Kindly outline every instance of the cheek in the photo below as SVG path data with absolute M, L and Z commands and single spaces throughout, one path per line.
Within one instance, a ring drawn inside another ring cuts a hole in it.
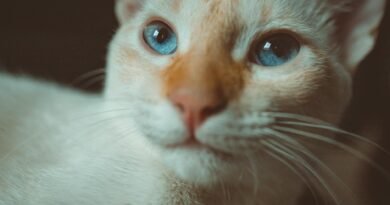
M 326 80 L 326 76 L 320 71 L 312 71 L 310 72 L 293 75 L 286 79 L 282 81 L 278 81 L 272 84 L 274 103 L 280 107 L 290 107 L 301 106 L 310 103 L 314 99 L 320 95 L 324 95 L 322 88 L 325 88 Z
M 153 72 L 165 67 L 172 60 L 168 57 L 159 56 L 151 52 L 144 42 L 142 36 L 142 30 L 136 29 L 143 26 L 134 23 L 120 29 L 111 43 L 110 48 L 109 57 L 108 72 L 115 74 L 117 78 L 116 80 L 126 83 L 140 77 L 149 75 Z
M 120 66 L 118 70 L 116 71 L 120 74 L 118 76 L 120 81 L 124 83 L 127 83 L 135 80 L 139 80 L 139 79 L 151 77 L 154 71 L 157 70 L 156 66 L 150 63 L 147 63 L 151 61 L 149 61 L 138 52 L 137 50 L 133 49 L 122 48 L 120 52 L 121 57 L 121 61 L 117 61 Z
M 160 84 L 159 71 L 160 67 L 151 63 L 151 60 L 141 54 L 135 49 L 130 49 L 120 44 L 119 46 L 111 50 L 111 54 L 107 72 L 108 75 L 106 83 L 106 93 L 113 95 L 118 95 L 122 97 L 126 95 L 130 97 L 137 97 L 148 98 L 157 97 Z
M 264 79 L 259 79 L 249 82 L 246 90 L 242 98 L 252 107 L 263 104 L 262 109 L 268 111 L 294 113 L 308 115 L 326 120 L 333 120 L 323 114 L 324 113 L 328 113 L 333 110 L 339 111 L 340 102 L 344 99 L 340 99 L 340 95 L 337 88 L 339 83 L 336 78 L 332 78 L 330 73 L 328 73 L 326 69 L 315 69 L 301 71 L 282 77 L 284 78 Z M 263 105 L 267 105 L 265 109 Z

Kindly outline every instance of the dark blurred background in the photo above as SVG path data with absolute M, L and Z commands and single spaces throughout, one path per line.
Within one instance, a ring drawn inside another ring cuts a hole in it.
M 2 0 L 0 4 L 0 67 L 6 68 L 10 72 L 25 73 L 91 91 L 99 91 L 102 85 L 100 80 L 94 81 L 93 77 L 80 79 L 79 77 L 88 72 L 104 67 L 108 42 L 117 28 L 117 23 L 114 16 L 112 0 L 15 0 L 7 1 Z M 382 25 L 378 43 L 374 51 L 362 65 L 355 78 L 355 90 L 353 102 L 348 111 L 342 127 L 350 131 L 368 136 L 381 138 L 380 144 L 390 150 L 390 65 L 390 5 L 388 5 L 386 17 Z M 390 185 L 376 170 L 370 170 L 362 181 L 367 187 L 374 200 L 373 205 L 390 205 Z M 379 153 L 374 160 L 390 171 L 390 157 Z
M 12 72 L 22 72 L 35 75 L 43 78 L 67 84 L 71 84 L 79 77 L 89 71 L 104 67 L 105 63 L 106 48 L 117 27 L 117 23 L 113 11 L 114 0 L 9 0 L 11 1 L 0 0 L 0 65 L 4 66 Z M 93 90 L 99 89 L 102 84 L 89 85 L 85 87 L 81 81 L 81 87 L 86 89 Z

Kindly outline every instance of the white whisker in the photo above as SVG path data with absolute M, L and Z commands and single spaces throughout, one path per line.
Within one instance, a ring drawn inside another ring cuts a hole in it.
M 274 129 L 290 133 L 295 134 L 302 137 L 328 143 L 328 144 L 336 146 L 340 148 L 345 151 L 349 152 L 350 153 L 369 164 L 379 171 L 390 181 L 390 175 L 388 171 L 387 171 L 378 164 L 376 163 L 371 159 L 357 150 L 349 146 L 339 142 L 333 139 L 322 136 L 321 135 L 291 128 L 284 127 L 278 126 L 274 126 Z
M 266 132 L 273 136 L 278 138 L 283 141 L 293 144 L 296 146 L 297 146 L 301 149 L 305 149 L 304 146 L 299 143 L 291 137 L 282 133 L 277 131 L 270 128 L 268 128 L 264 130 L 266 131 Z
M 269 147 L 288 158 L 297 162 L 303 166 L 310 174 L 314 176 L 314 177 L 322 186 L 328 193 L 332 198 L 337 205 L 340 204 L 338 198 L 334 192 L 329 186 L 326 182 L 316 171 L 313 166 L 310 165 L 307 161 L 290 149 L 273 140 L 269 140 L 264 142 L 266 146 L 268 146 Z
M 304 175 L 303 173 L 307 173 L 303 170 L 302 170 L 303 172 L 297 168 L 286 160 L 281 156 L 278 156 L 276 153 L 272 152 L 274 150 L 271 148 L 267 148 L 271 150 L 266 150 L 265 152 L 272 157 L 283 164 L 289 169 L 296 175 L 299 177 L 309 190 L 314 198 L 315 202 L 316 205 L 320 204 L 319 203 L 319 198 L 316 188 L 317 190 L 317 187 L 311 184 L 311 180 L 309 179 L 310 177 Z
M 80 87 L 85 88 L 89 88 L 94 85 L 100 82 L 103 82 L 105 79 L 105 75 L 100 75 L 98 76 L 97 76 L 87 81 L 81 85 L 80 86 Z
M 318 124 L 329 125 L 331 125 L 331 123 L 326 122 L 322 120 L 307 116 L 296 114 L 290 113 L 272 112 L 263 112 L 262 114 L 269 117 L 269 116 L 272 117 L 279 118 L 292 119 L 301 121 L 306 122 L 310 122 Z
M 254 182 L 254 184 L 253 193 L 255 197 L 258 192 L 259 188 L 258 177 L 258 172 L 257 172 L 255 163 L 253 161 L 252 157 L 247 156 L 248 161 L 249 159 L 250 165 L 251 166 L 249 170 L 250 174 L 253 176 Z
M 123 112 L 128 111 L 129 113 L 133 113 L 134 112 L 130 112 L 134 109 L 126 108 L 117 108 L 115 109 L 110 109 L 104 110 L 97 112 L 92 113 L 87 115 L 81 115 L 77 117 L 75 117 L 71 120 L 76 120 L 87 119 L 91 117 L 96 117 L 102 115 L 110 114 L 119 112 Z
M 372 146 L 373 146 L 380 150 L 390 157 L 390 152 L 378 144 L 368 139 L 353 133 L 346 131 L 343 130 L 333 126 L 311 124 L 307 123 L 300 122 L 286 121 L 280 121 L 282 122 L 278 122 L 278 124 L 291 125 L 306 127 L 311 128 L 316 128 L 334 132 L 352 137 L 356 139 L 371 145 Z
M 92 77 L 94 77 L 98 75 L 104 75 L 106 71 L 102 68 L 103 69 L 98 69 L 90 71 L 82 75 L 77 78 L 70 84 L 75 85 L 77 85 L 75 86 L 82 84 L 83 81 L 87 80 Z
M 33 140 L 42 136 L 44 136 L 47 134 L 47 130 L 44 130 L 40 132 L 42 133 L 38 133 L 32 136 L 28 137 L 10 149 L 10 151 L 5 154 L 0 158 L 0 162 L 5 160 L 11 156 L 11 154 L 12 154 L 23 148 L 23 147 L 27 145 Z M 85 132 L 84 135 L 89 134 L 91 134 L 90 131 L 94 131 L 94 128 L 111 121 L 115 119 L 119 119 L 122 117 L 126 117 L 128 116 L 122 113 L 120 114 L 122 115 L 113 116 L 102 118 L 98 118 L 98 120 L 89 121 L 91 122 L 87 124 L 86 123 L 82 130 Z M 80 115 L 80 117 L 72 119 L 72 124 L 76 125 L 77 123 L 75 122 L 80 122 L 94 116 L 95 115 L 91 113 L 91 116 L 84 116 Z M 77 146 L 78 142 L 77 140 L 72 142 Z M 99 112 L 98 112 L 94 114 L 97 114 L 101 113 Z M 78 130 L 74 130 L 75 133 Z M 77 139 L 81 140 L 81 137 Z M 69 135 L 71 134 L 70 132 Z
M 328 166 L 318 158 L 309 150 L 296 140 L 291 137 L 290 137 L 283 133 L 276 131 L 270 130 L 274 132 L 274 136 L 277 136 L 283 140 L 279 142 L 284 145 L 289 147 L 309 158 L 316 164 L 318 165 L 339 182 L 343 187 L 347 189 L 349 193 L 355 197 L 355 195 L 353 192 L 341 178 Z M 288 141 L 284 140 L 288 138 Z

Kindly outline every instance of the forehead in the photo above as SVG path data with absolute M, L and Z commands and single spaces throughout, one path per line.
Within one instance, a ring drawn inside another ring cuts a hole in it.
M 145 12 L 144 18 L 155 16 L 163 18 L 174 25 L 185 36 L 191 36 L 192 41 L 203 42 L 198 39 L 207 39 L 212 42 L 221 41 L 226 41 L 230 42 L 234 38 L 247 40 L 254 36 L 277 30 L 289 30 L 299 35 L 310 42 L 315 42 L 324 46 L 330 43 L 330 35 L 333 31 L 333 15 L 347 0 L 342 0 L 338 1 L 332 0 L 147 0 L 144 10 Z M 222 36 L 226 38 L 219 38 Z
M 332 0 L 153 0 L 148 0 L 145 10 L 151 15 L 159 16 L 166 19 L 182 29 L 194 32 L 202 31 L 203 32 L 223 34 L 225 32 L 227 36 L 235 33 L 239 35 L 243 32 L 250 35 L 254 33 L 259 33 L 266 31 L 281 29 L 291 30 L 296 33 L 301 35 L 310 40 L 327 44 L 327 36 L 332 32 L 333 20 L 332 16 L 347 0 L 342 0 L 338 1 Z
M 186 0 L 160 0 L 154 1 L 148 0 L 148 8 L 157 12 L 163 12 L 172 15 L 186 15 L 186 17 L 212 17 L 215 19 L 235 20 L 252 21 L 262 21 L 264 22 L 273 18 L 289 18 L 311 19 L 314 21 L 322 16 L 332 12 L 332 8 L 336 8 L 337 6 L 329 0 L 196 0 L 192 1 Z M 342 0 L 337 3 L 341 4 Z

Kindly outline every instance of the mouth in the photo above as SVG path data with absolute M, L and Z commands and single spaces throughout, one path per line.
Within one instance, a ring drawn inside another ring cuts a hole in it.
M 193 152 L 205 152 L 214 156 L 215 156 L 220 159 L 225 161 L 234 159 L 235 157 L 234 155 L 214 148 L 206 144 L 200 142 L 194 138 L 189 138 L 191 139 L 184 142 L 172 145 L 167 146 L 166 148 L 172 150 L 187 150 Z
M 246 164 L 245 159 L 238 154 L 230 153 L 228 149 L 227 151 L 214 147 L 214 146 L 194 138 L 191 140 L 189 138 L 175 144 L 167 145 L 162 145 L 162 158 L 164 163 L 167 167 L 171 171 L 182 180 L 195 184 L 204 185 L 208 185 L 216 183 L 220 180 L 229 180 L 233 174 L 239 171 Z

